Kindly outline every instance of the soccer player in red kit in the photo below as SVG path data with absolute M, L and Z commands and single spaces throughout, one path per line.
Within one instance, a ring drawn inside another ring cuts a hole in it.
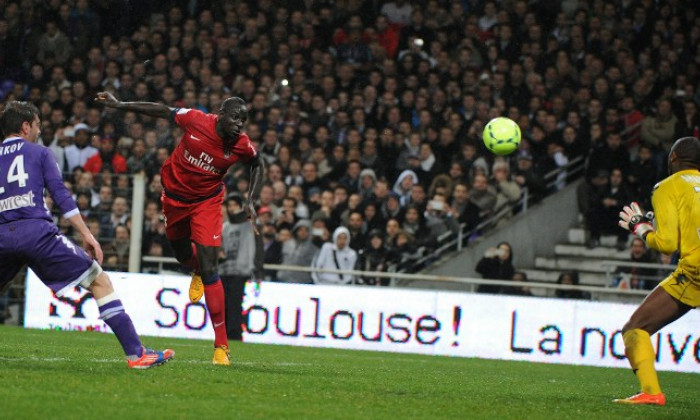
M 195 302 L 205 296 L 215 334 L 214 364 L 230 365 L 230 359 L 225 321 L 225 307 L 224 290 L 218 272 L 218 249 L 221 245 L 222 221 L 222 207 L 224 195 L 223 179 L 229 168 L 238 160 L 251 165 L 251 179 L 246 206 L 250 220 L 256 233 L 256 242 L 263 243 L 255 226 L 257 217 L 254 206 L 262 185 L 264 170 L 264 161 L 242 129 L 247 119 L 247 108 L 242 98 L 232 97 L 225 100 L 216 114 L 206 114 L 198 110 L 183 108 L 172 108 L 160 103 L 144 102 L 120 102 L 109 92 L 99 92 L 96 100 L 108 107 L 126 111 L 132 111 L 159 118 L 168 118 L 183 128 L 184 132 L 180 142 L 161 168 L 161 177 L 164 190 L 161 199 L 166 220 L 166 235 L 174 250 L 176 257 L 181 264 L 194 271 L 190 292 L 190 299 Z

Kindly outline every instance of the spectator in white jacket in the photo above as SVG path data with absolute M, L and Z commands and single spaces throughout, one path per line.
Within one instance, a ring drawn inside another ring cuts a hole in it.
M 349 247 L 349 240 L 350 236 L 349 231 L 346 227 L 341 226 L 336 228 L 333 234 L 333 242 L 324 243 L 312 265 L 315 268 L 345 270 L 354 270 L 357 259 L 357 255 L 356 251 Z M 349 284 L 354 283 L 354 276 L 347 274 L 340 274 L 321 272 L 315 272 L 311 275 L 315 284 Z
M 88 125 L 84 123 L 78 123 L 73 127 L 74 131 L 74 144 L 71 145 L 65 148 L 65 156 L 68 172 L 72 172 L 78 166 L 83 167 L 88 159 L 98 153 L 98 149 L 90 145 L 90 134 Z

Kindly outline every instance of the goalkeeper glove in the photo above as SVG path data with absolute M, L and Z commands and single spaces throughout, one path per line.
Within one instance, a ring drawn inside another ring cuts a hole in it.
M 653 221 L 654 215 L 652 211 L 645 214 L 636 202 L 632 202 L 629 206 L 625 206 L 619 214 L 620 217 L 619 226 L 631 232 L 635 235 L 643 239 L 650 232 L 654 231 Z

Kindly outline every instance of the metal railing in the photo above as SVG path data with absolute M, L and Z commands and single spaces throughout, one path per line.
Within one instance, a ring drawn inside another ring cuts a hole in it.
M 674 271 L 677 267 L 676 265 L 656 263 L 645 263 L 622 261 L 607 260 L 600 262 L 601 267 L 605 267 L 605 274 L 608 284 L 613 284 L 616 278 L 620 276 L 628 275 L 631 274 L 623 271 L 618 271 L 619 268 L 626 267 L 640 269 L 656 270 L 659 273 L 655 275 L 643 275 L 635 274 L 640 280 L 658 282 L 664 279 L 670 272 Z
M 128 212 L 131 222 L 129 249 L 128 259 L 118 265 L 118 268 L 127 270 L 131 272 L 140 272 L 141 248 L 143 232 L 145 204 L 146 196 L 146 178 L 144 173 L 138 173 L 134 174 L 129 174 L 109 175 L 110 180 L 122 176 L 127 176 L 129 179 L 129 186 L 119 188 L 110 181 L 108 185 L 113 188 L 112 199 L 117 196 L 123 196 L 130 197 L 131 206 Z M 78 195 L 84 192 L 88 192 L 92 196 L 99 193 L 94 189 L 100 186 L 103 181 L 104 173 L 93 174 L 94 186 L 83 189 L 76 183 L 73 187 L 73 192 Z M 102 225 L 103 217 L 111 215 L 111 209 L 105 209 L 96 211 L 92 210 L 91 213 L 99 218 Z M 97 239 L 103 246 L 110 242 L 112 238 L 105 238 L 97 236 Z M 75 182 L 73 173 L 63 173 L 64 180 L 68 180 Z
M 395 285 L 398 280 L 450 283 L 469 285 L 475 290 L 476 286 L 484 285 L 537 288 L 551 290 L 571 290 L 608 295 L 629 296 L 644 296 L 649 292 L 644 290 L 637 290 L 619 289 L 610 287 L 581 285 L 572 285 L 544 282 L 528 282 L 505 280 L 495 280 L 466 277 L 404 273 L 400 272 L 385 272 L 353 270 L 344 270 L 274 264 L 264 264 L 264 270 L 280 270 L 313 273 L 324 273 L 341 274 L 356 277 L 389 278 Z M 177 259 L 170 257 L 153 257 L 145 256 L 142 260 L 147 263 L 156 263 L 162 270 L 163 264 L 177 264 Z

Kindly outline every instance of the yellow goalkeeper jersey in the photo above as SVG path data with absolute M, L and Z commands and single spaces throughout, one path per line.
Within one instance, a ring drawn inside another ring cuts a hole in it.
M 700 265 L 700 170 L 684 170 L 675 173 L 656 185 L 652 195 L 652 203 L 655 214 L 656 232 L 651 232 L 645 237 L 648 246 L 665 254 L 671 254 L 676 251 L 680 251 L 680 259 L 677 270 L 696 282 L 700 281 L 699 271 Z

